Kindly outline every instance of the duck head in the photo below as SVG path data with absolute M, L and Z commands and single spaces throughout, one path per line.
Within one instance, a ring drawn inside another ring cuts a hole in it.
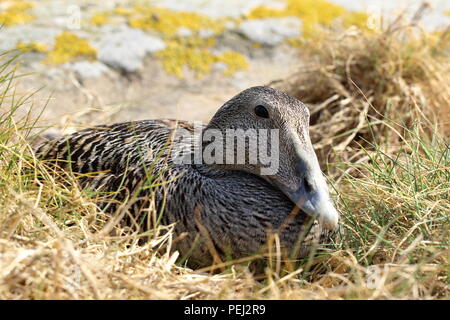
M 215 161 L 205 159 L 208 164 L 229 170 L 239 170 L 258 175 L 279 189 L 305 213 L 315 218 L 326 228 L 333 230 L 337 228 L 339 215 L 332 202 L 326 181 L 320 167 L 309 136 L 309 110 L 302 102 L 279 91 L 272 88 L 259 86 L 246 89 L 224 104 L 217 112 L 203 131 L 203 139 L 202 143 L 204 155 L 213 154 Z

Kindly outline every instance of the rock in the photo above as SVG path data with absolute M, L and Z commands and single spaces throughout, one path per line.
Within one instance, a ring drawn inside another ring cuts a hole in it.
M 60 68 L 51 68 L 46 71 L 46 76 L 51 80 L 57 82 L 63 80 L 66 75 L 66 73 Z
M 101 28 L 101 35 L 99 40 L 94 43 L 94 47 L 98 50 L 97 58 L 108 66 L 130 72 L 136 71 L 143 66 L 143 60 L 147 54 L 151 54 L 164 49 L 166 44 L 160 39 L 145 33 L 142 30 L 131 28 L 127 26 L 106 26 Z
M 191 34 L 193 34 L 191 29 L 184 27 L 180 27 L 177 31 L 177 35 L 181 37 L 189 37 L 193 35 Z
M 228 17 L 237 18 L 249 13 L 255 7 L 263 5 L 269 8 L 278 9 L 283 9 L 286 5 L 286 3 L 274 0 L 225 0 L 227 1 L 219 0 L 191 0 L 187 1 L 173 0 L 159 0 L 152 2 L 152 5 L 180 11 L 185 11 L 199 13 L 214 18 Z
M 228 30 L 232 30 L 236 28 L 236 23 L 232 21 L 226 21 L 224 24 L 225 28 Z
M 284 18 L 271 18 L 247 20 L 240 24 L 237 31 L 252 41 L 260 43 L 264 45 L 273 46 L 277 45 L 289 38 L 299 37 L 300 33 L 301 24 L 300 20 L 294 17 L 288 17 Z
M 212 70 L 218 72 L 223 72 L 228 69 L 228 67 L 226 63 L 222 62 L 217 62 L 212 65 Z
M 0 33 L 0 52 L 9 50 L 14 49 L 19 42 L 25 43 L 36 42 L 43 44 L 49 47 L 49 48 L 53 47 L 54 41 L 54 37 L 62 31 L 55 28 L 38 26 L 29 24 L 24 25 L 20 25 L 8 27 L 1 28 Z
M 109 69 L 103 64 L 97 61 L 89 62 L 91 61 L 80 61 L 72 64 L 70 64 L 69 68 L 76 72 L 81 78 L 95 78 L 99 77 Z
M 410 23 L 412 18 L 416 15 L 418 9 L 423 5 L 424 1 L 413 1 L 409 0 L 401 1 L 392 1 L 380 0 L 362 1 L 332 0 L 332 2 L 348 10 L 363 12 L 371 16 L 371 25 L 374 27 L 379 28 L 383 25 L 388 25 L 399 18 L 399 14 L 401 13 L 404 22 Z M 450 17 L 444 13 L 450 10 L 450 1 L 440 0 L 434 0 L 424 2 L 429 5 L 422 17 L 419 21 L 418 25 L 426 31 L 431 32 L 438 30 L 445 30 L 450 21 Z
M 208 29 L 201 29 L 200 31 L 199 29 L 198 36 L 202 38 L 207 38 L 212 37 L 214 36 L 214 32 L 212 30 Z

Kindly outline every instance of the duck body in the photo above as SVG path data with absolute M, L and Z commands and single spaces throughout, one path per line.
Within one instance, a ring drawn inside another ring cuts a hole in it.
M 143 120 L 96 127 L 78 132 L 74 134 L 41 144 L 35 150 L 39 159 L 55 161 L 64 169 L 70 168 L 72 172 L 81 174 L 96 173 L 88 176 L 80 176 L 79 180 L 81 187 L 112 194 L 118 192 L 116 199 L 119 203 L 126 201 L 133 201 L 130 211 L 134 215 L 123 220 L 129 225 L 137 227 L 143 231 L 153 227 L 155 219 L 148 214 L 151 200 L 156 204 L 154 213 L 161 214 L 160 223 L 164 225 L 175 224 L 175 236 L 185 234 L 183 238 L 175 243 L 174 249 L 179 251 L 181 256 L 189 256 L 189 265 L 200 266 L 212 264 L 213 258 L 202 230 L 207 231 L 209 239 L 214 246 L 216 252 L 222 260 L 229 258 L 237 259 L 260 252 L 267 243 L 268 237 L 271 233 L 278 233 L 283 248 L 293 248 L 300 243 L 297 258 L 305 256 L 312 242 L 324 237 L 326 231 L 316 222 L 312 222 L 310 217 L 301 212 L 295 213 L 295 204 L 279 190 L 258 176 L 245 172 L 224 170 L 195 165 L 173 163 L 170 153 L 170 145 L 174 132 L 179 126 L 194 133 L 193 126 L 186 122 L 171 120 Z M 107 204 L 103 206 L 113 214 L 119 206 Z
M 246 90 L 226 103 L 209 123 L 198 131 L 192 124 L 183 121 L 169 120 L 145 120 L 93 127 L 73 134 L 40 143 L 35 149 L 36 156 L 80 175 L 78 181 L 83 188 L 113 195 L 115 203 L 99 201 L 99 206 L 107 212 L 114 213 L 122 210 L 124 224 L 138 230 L 147 230 L 160 223 L 164 225 L 175 224 L 173 249 L 179 251 L 181 257 L 187 257 L 188 264 L 194 267 L 203 266 L 229 259 L 237 259 L 257 253 L 264 253 L 269 239 L 274 234 L 278 237 L 280 247 L 287 256 L 298 258 L 304 257 L 313 243 L 326 240 L 330 234 L 326 224 L 320 221 L 336 223 L 326 215 L 330 213 L 328 193 L 320 170 L 306 130 L 308 126 L 305 108 L 299 101 L 273 89 L 262 87 L 255 87 Z M 282 133 L 290 135 L 281 139 L 280 170 L 272 176 L 259 175 L 256 165 L 245 164 L 228 166 L 176 160 L 173 156 L 178 147 L 185 150 L 185 158 L 195 157 L 195 144 L 208 128 L 243 127 L 262 127 L 281 127 Z M 181 140 L 177 134 L 180 129 L 189 134 Z M 296 117 L 299 112 L 299 123 L 289 124 L 292 117 Z M 291 108 L 295 111 L 287 115 L 283 108 Z M 299 194 L 307 194 L 299 200 L 295 197 Z M 274 123 L 268 122 L 269 111 Z M 291 138 L 291 131 L 299 131 L 295 135 Z M 331 218 L 335 214 L 331 206 Z M 257 115 L 252 114 L 254 108 Z

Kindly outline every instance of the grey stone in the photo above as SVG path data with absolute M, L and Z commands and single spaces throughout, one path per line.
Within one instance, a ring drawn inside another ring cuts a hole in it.
M 65 72 L 60 68 L 51 68 L 47 70 L 46 75 L 48 78 L 54 81 L 58 81 L 63 79 L 65 76 Z
M 260 43 L 264 45 L 273 46 L 277 45 L 289 38 L 299 37 L 300 33 L 301 24 L 300 20 L 294 17 L 288 17 L 284 18 L 271 18 L 247 20 L 241 23 L 238 28 L 238 32 L 240 33 L 252 41 Z
M 228 67 L 226 63 L 222 62 L 217 62 L 212 65 L 212 70 L 216 71 L 217 72 L 222 72 L 226 70 L 227 70 Z
M 182 37 L 189 37 L 193 35 L 191 34 L 193 34 L 191 29 L 184 27 L 180 27 L 177 31 L 177 35 L 178 35 Z
M 97 56 L 100 61 L 114 68 L 121 69 L 130 72 L 136 71 L 143 66 L 143 60 L 147 54 L 151 54 L 164 49 L 166 44 L 160 39 L 145 33 L 142 30 L 131 28 L 127 26 L 106 26 L 101 28 L 99 40 L 94 42 L 94 46 L 96 47 L 98 54 Z
M 214 32 L 212 30 L 208 29 L 200 29 L 198 33 L 199 37 L 204 38 L 208 38 L 214 36 Z
M 54 37 L 62 31 L 55 28 L 38 26 L 34 25 L 26 24 L 24 25 L 20 25 L 9 27 L 2 28 L 0 31 L 0 51 L 5 51 L 9 50 L 14 49 L 19 42 L 28 43 L 33 41 L 47 45 L 50 49 L 54 44 Z
M 282 2 L 274 0 L 206 0 L 191 0 L 187 1 L 173 0 L 159 0 L 152 2 L 152 5 L 167 8 L 174 10 L 194 12 L 212 17 L 212 18 L 229 17 L 237 18 L 249 13 L 254 8 L 261 5 L 263 5 L 270 8 L 279 9 L 285 8 L 286 4 Z
M 92 61 L 79 61 L 74 63 L 70 64 L 69 68 L 76 72 L 80 77 L 85 78 L 95 78 L 99 77 L 109 69 L 106 66 L 100 62 L 96 61 L 90 62 Z

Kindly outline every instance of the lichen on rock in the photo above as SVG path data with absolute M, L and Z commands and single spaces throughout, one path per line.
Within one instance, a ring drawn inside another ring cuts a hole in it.
M 100 12 L 93 14 L 90 19 L 90 21 L 93 25 L 97 26 L 101 26 L 107 24 L 109 21 L 109 17 L 110 15 L 106 12 Z
M 302 37 L 309 39 L 316 37 L 321 31 L 319 27 L 330 26 L 337 18 L 342 17 L 344 25 L 348 26 L 353 23 L 360 27 L 366 23 L 368 16 L 361 13 L 348 12 L 347 10 L 340 6 L 325 0 L 282 0 L 286 3 L 286 7 L 282 9 L 275 9 L 264 6 L 259 6 L 253 9 L 247 16 L 248 19 L 256 19 L 282 17 L 296 17 L 300 19 L 302 23 Z
M 217 57 L 218 62 L 222 62 L 226 64 L 227 68 L 223 71 L 223 74 L 229 76 L 233 75 L 236 72 L 240 70 L 244 70 L 248 69 L 248 62 L 245 56 L 241 54 L 234 51 L 224 51 L 223 53 L 218 56 Z
M 65 31 L 55 37 L 55 45 L 52 51 L 50 51 L 46 60 L 47 63 L 51 63 L 58 64 L 65 63 L 70 61 L 81 57 L 85 59 L 95 59 L 97 52 L 86 40 L 81 38 L 75 34 Z
M 156 56 L 162 59 L 164 70 L 168 73 L 173 74 L 180 78 L 184 78 L 184 68 L 187 67 L 194 71 L 196 77 L 199 78 L 211 72 L 214 64 L 220 62 L 224 63 L 226 67 L 223 71 L 223 75 L 231 76 L 237 71 L 247 69 L 248 63 L 245 56 L 235 51 L 227 51 L 220 53 L 214 53 L 210 50 L 215 46 L 215 38 L 208 38 L 192 37 L 190 38 L 176 38 L 169 40 L 166 49 L 156 53 Z
M 49 47 L 46 45 L 42 43 L 40 43 L 36 41 L 32 41 L 27 43 L 23 42 L 18 42 L 15 48 L 23 52 L 30 52 L 45 53 L 49 51 Z
M 159 52 L 155 55 L 162 59 L 164 70 L 168 73 L 173 74 L 180 78 L 184 78 L 183 68 L 186 66 L 195 71 L 195 73 L 198 78 L 210 72 L 211 72 L 211 66 L 216 60 L 215 56 L 204 46 L 187 46 L 176 40 L 170 40 L 165 50 Z
M 144 30 L 154 30 L 159 32 L 166 36 L 172 36 L 176 34 L 179 28 L 183 27 L 195 32 L 197 32 L 203 29 L 209 29 L 215 34 L 219 34 L 225 29 L 221 21 L 202 15 L 196 13 L 179 11 L 174 11 L 169 9 L 152 7 L 150 6 L 140 6 L 135 8 L 130 12 L 126 13 L 129 25 L 132 27 Z
M 30 2 L 26 1 L 18 0 L 13 1 L 4 1 L 4 3 L 0 3 L 0 25 L 10 26 L 27 23 L 33 21 L 34 17 L 28 11 L 33 8 L 34 4 Z
M 156 53 L 157 57 L 161 59 L 164 70 L 168 73 L 173 74 L 180 78 L 184 77 L 184 69 L 188 68 L 194 71 L 196 77 L 199 78 L 211 72 L 214 63 L 223 62 L 226 66 L 224 75 L 231 75 L 240 69 L 245 69 L 248 64 L 245 56 L 237 52 L 230 51 L 219 54 L 211 52 L 215 45 L 215 38 L 226 30 L 226 24 L 230 19 L 216 19 L 208 16 L 193 12 L 174 10 L 146 5 L 128 8 L 124 7 L 117 7 L 112 11 L 95 14 L 90 21 L 97 26 L 107 22 L 106 17 L 122 16 L 130 27 L 128 32 L 141 33 L 131 36 L 120 36 L 121 33 L 105 37 L 98 46 L 99 50 L 99 59 L 105 63 L 114 67 L 119 67 L 128 71 L 133 71 L 141 66 L 141 62 L 146 53 Z M 160 35 L 166 46 L 157 45 L 157 50 L 148 50 L 151 52 L 143 52 L 138 48 L 145 44 L 144 36 L 153 37 L 152 35 L 147 35 L 142 31 L 150 31 Z M 138 47 L 128 43 L 137 37 L 141 39 L 136 41 Z M 108 46 L 108 50 L 101 49 Z

